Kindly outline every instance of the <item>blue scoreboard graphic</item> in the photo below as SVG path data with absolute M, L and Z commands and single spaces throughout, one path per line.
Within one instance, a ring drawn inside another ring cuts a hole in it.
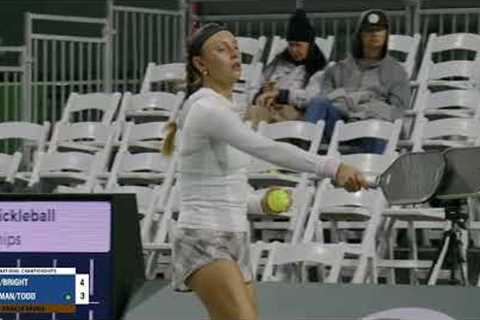
M 89 298 L 89 274 L 77 274 L 75 268 L 0 268 L 0 314 L 13 313 L 76 313 L 76 305 L 87 305 L 90 303 Z
M 0 320 L 111 320 L 112 302 L 112 278 L 111 271 L 113 267 L 111 237 L 111 203 L 107 201 L 0 201 Z

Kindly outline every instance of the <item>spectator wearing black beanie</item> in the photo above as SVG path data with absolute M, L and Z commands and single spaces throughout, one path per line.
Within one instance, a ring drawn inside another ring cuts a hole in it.
M 254 125 L 260 121 L 272 122 L 276 122 L 284 120 L 296 120 L 303 119 L 303 109 L 311 96 L 319 93 L 318 80 L 313 81 L 313 78 L 319 76 L 321 71 L 326 65 L 326 59 L 318 47 L 315 43 L 315 32 L 304 10 L 298 9 L 290 16 L 286 37 L 288 43 L 288 47 L 274 58 L 272 62 L 265 68 L 263 75 L 263 86 L 258 92 L 254 100 L 255 105 L 247 113 L 247 120 L 253 121 Z M 272 104 L 287 106 L 289 111 L 283 115 L 279 115 L 278 112 L 285 111 L 287 107 L 268 110 L 265 96 L 269 98 Z M 275 90 L 271 90 L 268 85 L 275 83 Z M 311 82 L 316 84 L 310 87 Z

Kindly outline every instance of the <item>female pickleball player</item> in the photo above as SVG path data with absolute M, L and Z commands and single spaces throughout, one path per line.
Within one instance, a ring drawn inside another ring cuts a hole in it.
M 308 153 L 290 144 L 273 141 L 255 132 L 243 123 L 232 101 L 232 90 L 241 73 L 240 55 L 235 37 L 221 25 L 207 24 L 198 30 L 191 38 L 188 46 L 187 77 L 187 96 L 178 125 L 181 129 L 179 152 L 180 213 L 173 241 L 173 286 L 178 291 L 193 290 L 203 303 L 212 319 L 239 320 L 253 320 L 258 319 L 249 252 L 247 209 L 247 187 L 246 167 L 248 163 L 248 154 L 291 169 L 314 173 L 321 177 L 333 178 L 337 185 L 353 192 L 368 186 L 363 177 L 356 169 L 337 160 Z M 177 124 L 171 122 L 163 150 L 166 155 L 173 153 Z

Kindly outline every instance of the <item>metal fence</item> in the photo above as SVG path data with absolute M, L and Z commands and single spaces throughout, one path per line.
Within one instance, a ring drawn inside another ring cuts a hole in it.
M 0 47 L 0 122 L 13 121 L 21 121 L 23 118 L 24 109 L 26 105 L 25 101 L 27 86 L 25 79 L 25 47 Z M 0 148 L 1 152 L 13 153 L 19 146 L 19 141 L 8 139 L 4 139 L 0 144 Z
M 113 43 L 113 86 L 116 91 L 126 92 L 124 91 L 139 92 L 144 73 L 149 62 L 164 63 L 178 62 L 182 59 L 183 43 L 185 36 L 185 10 L 165 10 L 146 8 L 119 6 L 114 6 L 112 1 L 110 1 L 114 32 Z
M 27 83 L 29 90 L 27 100 L 28 105 L 25 116 L 26 120 L 38 123 L 45 121 L 58 121 L 70 92 L 77 92 L 81 93 L 99 91 L 110 91 L 111 85 L 111 69 L 108 63 L 111 59 L 110 55 L 111 41 L 106 31 L 107 19 L 96 18 L 72 17 L 27 13 L 25 22 L 27 71 Z M 64 23 L 78 24 L 78 30 L 84 31 L 88 30 L 86 35 L 74 35 L 46 34 L 39 30 L 53 24 L 60 30 Z M 88 119 L 92 115 L 86 115 Z
M 420 28 L 419 32 L 422 36 L 422 48 L 425 48 L 429 35 L 433 33 L 440 35 L 455 33 L 469 33 L 480 34 L 480 8 L 451 8 L 449 9 L 425 9 L 419 11 Z M 446 60 L 455 58 L 464 59 L 469 59 L 472 53 L 464 52 L 449 52 L 446 57 L 438 57 L 438 60 Z

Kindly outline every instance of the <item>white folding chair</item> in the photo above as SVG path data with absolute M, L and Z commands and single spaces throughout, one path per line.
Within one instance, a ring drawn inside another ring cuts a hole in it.
M 109 123 L 107 124 L 99 122 L 76 122 L 72 123 L 68 122 L 57 122 L 54 128 L 50 142 L 49 140 L 48 152 L 67 150 L 74 151 L 97 152 L 103 149 L 108 153 L 110 152 L 114 142 L 117 141 L 120 133 L 120 127 L 119 123 Z
M 353 246 L 353 252 L 360 255 L 353 282 L 362 282 L 366 280 L 369 264 L 373 281 L 377 282 L 376 267 L 375 237 L 381 213 L 387 205 L 382 193 L 378 190 L 361 191 L 356 193 L 349 193 L 342 189 L 334 188 L 329 180 L 325 178 L 318 186 L 303 238 L 304 242 L 315 240 L 324 241 L 323 232 L 322 219 L 332 220 L 330 224 L 332 236 L 336 236 L 339 224 L 343 222 L 342 229 L 356 229 L 347 222 L 351 221 L 364 222 L 359 224 L 361 229 L 365 230 L 358 246 Z M 338 159 L 359 169 L 367 179 L 373 181 L 397 156 L 395 149 L 398 141 L 401 128 L 401 120 L 397 120 L 393 123 L 385 121 L 372 119 L 348 123 L 341 121 L 337 122 L 332 136 L 327 155 Z M 359 138 L 377 138 L 385 141 L 385 147 L 383 154 L 357 153 L 342 155 L 341 150 L 341 142 L 353 140 Z
M 425 88 L 445 87 L 450 88 L 462 88 L 464 89 L 477 87 L 480 79 L 479 65 L 480 59 L 480 35 L 467 33 L 457 33 L 438 36 L 433 32 L 429 37 L 418 75 L 417 80 L 420 87 L 419 90 L 425 90 Z M 462 57 L 455 59 L 455 55 L 452 50 L 456 50 L 469 51 L 474 53 L 474 60 L 466 60 Z M 450 52 L 453 59 L 438 62 L 433 56 L 434 54 L 439 55 L 446 52 Z
M 306 218 L 306 213 L 312 200 L 313 192 L 312 182 L 308 173 L 299 173 L 286 169 L 256 158 L 252 158 L 248 170 L 249 183 L 261 192 L 271 186 L 288 186 L 292 188 L 294 199 L 294 204 L 289 211 L 279 216 L 271 216 L 263 215 L 255 216 L 251 215 L 253 232 L 256 230 L 261 230 L 262 240 L 268 240 L 267 235 L 273 233 L 273 238 L 280 235 L 284 240 L 294 242 L 298 241 L 299 232 Z M 302 121 L 286 121 L 278 123 L 268 124 L 264 122 L 260 123 L 258 130 L 260 134 L 274 140 L 293 139 L 309 143 L 310 144 L 308 152 L 315 154 L 317 153 L 323 133 L 324 123 L 321 121 L 315 124 L 309 123 Z
M 274 36 L 272 40 L 271 47 L 267 61 L 267 65 L 271 63 L 275 57 L 287 48 L 288 43 L 285 39 L 278 36 Z M 315 42 L 323 54 L 326 60 L 328 61 L 330 60 L 333 49 L 335 38 L 334 36 L 329 36 L 326 38 L 316 37 Z
M 462 147 L 478 145 L 480 134 L 480 123 L 478 119 L 472 118 L 448 118 L 429 121 L 428 119 L 422 116 L 418 116 L 412 133 L 413 147 L 413 151 L 423 151 L 436 148 L 444 149 L 448 147 Z
M 10 154 L 0 153 L 0 181 L 5 181 L 5 182 L 13 184 L 21 163 L 22 155 L 20 152 L 16 152 L 10 156 Z
M 480 92 L 476 89 L 453 89 L 434 92 L 428 90 L 421 92 L 417 97 L 412 111 L 416 114 L 421 114 L 427 118 L 464 117 L 470 117 L 479 118 L 480 114 L 479 110 L 480 104 Z
M 266 43 L 266 36 L 260 36 L 259 38 L 243 37 L 237 36 L 236 38 L 239 48 L 241 54 L 245 54 L 251 57 L 250 64 L 254 64 L 260 62 L 262 58 Z
M 333 242 L 342 241 L 347 241 L 345 233 L 340 231 L 352 229 L 363 229 L 363 234 L 358 244 L 354 243 L 346 244 L 346 251 L 355 256 L 355 259 L 349 259 L 344 261 L 346 266 L 355 266 L 355 272 L 352 279 L 353 283 L 363 283 L 370 277 L 371 282 L 376 283 L 378 277 L 377 270 L 376 241 L 377 229 L 380 223 L 381 213 L 387 206 L 386 200 L 380 190 L 364 190 L 353 193 L 350 193 L 342 189 L 334 188 L 328 180 L 322 181 L 317 189 L 314 200 L 304 233 L 302 242 L 316 241 L 325 244 L 324 229 L 329 229 Z
M 98 121 L 104 124 L 110 124 L 113 120 L 113 118 L 117 111 L 121 97 L 121 93 L 91 93 L 85 94 L 71 93 L 68 99 L 60 121 L 62 123 L 89 121 Z M 91 112 L 92 116 L 84 115 L 82 112 Z
M 46 147 L 46 143 L 50 129 L 50 123 L 45 121 L 42 125 L 28 122 L 2 122 L 0 125 L 0 140 L 7 142 L 12 139 L 16 143 L 14 155 L 10 155 L 6 153 L 1 154 L 0 174 L 0 178 L 12 184 L 16 178 L 27 182 L 30 178 L 31 172 L 31 168 L 26 168 L 36 159 L 39 152 L 44 152 Z M 22 160 L 26 162 L 22 171 Z
M 330 269 L 327 276 L 322 281 L 326 283 L 338 283 L 342 264 L 346 250 L 345 246 L 341 243 L 335 244 L 323 244 L 311 242 L 309 243 L 300 243 L 296 244 L 275 242 L 271 244 L 273 247 L 269 255 L 262 277 L 262 281 L 283 281 L 288 277 L 292 282 L 296 279 L 301 280 L 298 282 L 307 282 L 308 278 L 303 270 L 303 266 L 300 266 L 301 270 L 298 274 L 285 275 L 280 273 L 278 267 L 290 264 L 299 263 L 305 263 L 309 265 L 316 265 L 328 266 Z
M 410 79 L 412 78 L 415 68 L 416 58 L 418 51 L 420 45 L 421 35 L 417 33 L 412 36 L 407 35 L 393 34 L 389 35 L 388 51 L 394 56 L 397 57 L 397 52 L 401 53 L 405 57 L 399 60 L 404 67 L 407 74 Z
M 172 163 L 171 159 L 167 158 L 159 152 L 149 152 L 131 153 L 125 150 L 119 150 L 116 155 L 110 172 L 108 175 L 107 187 L 109 188 L 117 184 L 142 185 L 148 185 L 161 184 L 166 178 Z
M 63 185 L 72 186 L 83 185 L 83 192 L 91 192 L 96 183 L 96 179 L 100 171 L 105 170 L 107 159 L 103 150 L 93 154 L 75 151 L 65 152 L 60 152 L 56 151 L 50 152 L 40 152 L 37 158 L 28 186 L 31 187 L 42 181 L 48 182 L 53 186 Z
M 181 91 L 175 94 L 161 91 L 155 92 L 146 92 L 138 94 L 131 94 L 130 92 L 126 92 L 123 97 L 119 115 L 118 118 L 122 121 L 132 120 L 136 122 L 174 120 L 176 117 L 179 109 L 183 102 L 185 97 L 185 93 Z
M 235 83 L 233 93 L 233 100 L 235 104 L 240 110 L 241 112 L 245 112 L 250 105 L 254 95 L 258 90 L 261 84 L 262 76 L 263 64 L 260 62 L 253 64 L 242 64 L 242 71 L 239 80 Z
M 318 151 L 323 134 L 324 126 L 324 122 L 320 121 L 315 124 L 302 121 L 286 121 L 277 123 L 269 124 L 262 122 L 259 124 L 258 131 L 261 134 L 273 140 L 292 139 L 298 140 L 310 143 L 308 152 L 316 154 Z M 252 185 L 279 183 L 283 185 L 287 184 L 291 186 L 296 185 L 301 179 L 299 174 L 294 172 L 289 169 L 283 168 L 259 159 L 252 158 L 248 170 L 249 181 Z M 281 171 L 287 172 L 284 174 L 279 172 Z M 306 174 L 304 176 L 310 176 Z
M 164 140 L 166 136 L 166 128 L 167 122 L 156 121 L 154 122 L 137 123 L 131 122 L 125 123 L 124 130 L 119 143 L 121 150 L 143 151 L 156 152 L 160 152 L 162 148 Z
M 397 119 L 394 123 L 386 121 L 374 119 L 365 120 L 346 123 L 341 120 L 336 123 L 328 149 L 327 155 L 332 156 L 341 156 L 341 143 L 361 138 L 372 138 L 384 140 L 386 144 L 383 153 L 386 154 L 390 154 L 394 152 L 397 146 L 400 134 L 402 123 L 400 119 Z
M 146 275 L 147 279 L 154 279 L 158 273 L 165 272 L 165 267 L 168 267 L 170 261 L 168 260 L 171 254 L 171 239 L 175 226 L 174 215 L 178 214 L 180 205 L 178 185 L 170 187 L 168 194 L 164 191 L 161 192 L 157 202 L 150 212 L 151 215 L 144 217 L 150 220 L 142 224 L 142 240 L 143 246 L 147 253 L 146 260 Z M 160 202 L 167 201 L 163 204 Z
M 177 84 L 184 84 L 186 77 L 186 67 L 185 63 L 176 63 L 162 64 L 158 65 L 154 62 L 150 62 L 147 67 L 141 89 L 140 93 L 152 92 L 152 84 L 160 82 L 173 82 Z

